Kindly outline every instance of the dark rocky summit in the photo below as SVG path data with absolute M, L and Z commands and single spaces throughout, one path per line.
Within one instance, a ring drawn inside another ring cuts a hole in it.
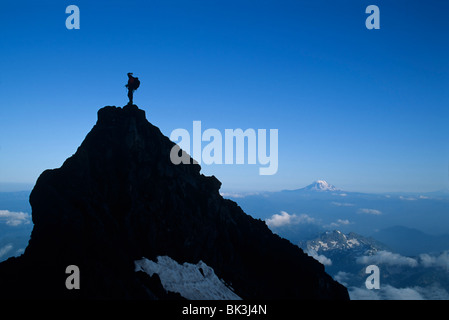
M 213 269 L 218 277 L 232 286 L 236 294 L 244 299 L 348 299 L 347 290 L 325 273 L 323 265 L 305 254 L 300 248 L 272 233 L 263 222 L 246 215 L 236 203 L 222 198 L 219 193 L 220 183 L 216 178 L 202 175 L 198 164 L 171 164 L 169 153 L 174 144 L 145 118 L 145 112 L 136 106 L 116 107 L 109 106 L 98 110 L 98 121 L 74 155 L 67 159 L 61 168 L 43 171 L 30 196 L 34 226 L 29 244 L 22 256 L 10 259 L 0 264 L 0 298 L 46 298 L 157 299 L 176 298 L 181 296 L 163 290 L 157 274 L 151 277 L 145 273 L 135 271 L 134 261 L 145 257 L 153 260 L 158 256 L 168 256 L 180 263 L 186 262 L 195 263 L 201 260 Z M 65 272 L 67 265 L 77 265 L 80 271 L 80 290 L 68 290 L 64 284 L 68 276 Z

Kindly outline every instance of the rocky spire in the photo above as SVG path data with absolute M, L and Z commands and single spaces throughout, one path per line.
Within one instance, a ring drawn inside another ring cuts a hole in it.
M 158 276 L 136 271 L 136 261 L 144 258 L 155 261 L 160 256 L 166 256 L 180 264 L 204 264 L 211 268 L 217 277 L 233 288 L 235 294 L 244 299 L 271 298 L 348 299 L 347 290 L 325 273 L 323 265 L 307 255 L 298 247 L 272 233 L 263 221 L 254 219 L 243 212 L 235 202 L 222 198 L 219 193 L 220 183 L 214 176 L 208 177 L 200 173 L 200 166 L 196 164 L 172 165 L 169 154 L 174 144 L 146 119 L 144 111 L 133 105 L 121 108 L 108 106 L 98 110 L 98 120 L 74 155 L 67 159 L 60 168 L 43 171 L 30 196 L 34 226 L 29 244 L 22 256 L 9 259 L 0 265 L 0 296 L 16 297 L 81 298 L 144 298 L 153 299 L 182 297 L 162 289 Z M 81 276 L 79 290 L 68 290 L 64 284 L 68 276 L 65 272 L 67 265 L 77 265 Z

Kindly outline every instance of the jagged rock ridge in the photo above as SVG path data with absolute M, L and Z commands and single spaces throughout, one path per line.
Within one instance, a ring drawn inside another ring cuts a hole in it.
M 353 251 L 359 254 L 372 255 L 379 251 L 388 249 L 385 245 L 371 238 L 367 238 L 356 233 L 352 232 L 345 234 L 338 230 L 334 230 L 330 231 L 323 232 L 317 239 L 299 242 L 299 247 L 319 253 L 325 253 L 331 251 L 338 251 L 342 252 L 347 251 Z
M 244 299 L 280 299 L 284 298 L 331 299 L 348 299 L 347 290 L 324 272 L 324 267 L 296 246 L 272 233 L 263 222 L 246 215 L 236 203 L 222 198 L 219 191 L 221 184 L 215 177 L 207 177 L 201 174 L 199 164 L 175 165 L 171 163 L 169 153 L 174 144 L 145 118 L 145 112 L 136 106 L 115 107 L 109 106 L 98 110 L 98 120 L 74 155 L 67 159 L 61 168 L 43 171 L 30 196 L 34 226 L 29 244 L 22 256 L 9 259 L 0 265 L 0 296 L 5 297 L 151 299 L 180 298 L 180 296 L 163 290 L 157 275 L 151 277 L 144 273 L 135 271 L 135 261 L 144 258 L 155 260 L 159 256 L 166 256 L 180 263 L 186 262 L 195 264 L 201 261 L 213 269 L 218 277 L 232 286 L 238 296 Z M 81 275 L 81 290 L 67 290 L 65 268 L 69 265 L 78 265 Z

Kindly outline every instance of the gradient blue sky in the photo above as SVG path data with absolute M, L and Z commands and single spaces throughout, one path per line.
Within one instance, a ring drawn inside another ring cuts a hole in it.
M 279 170 L 275 176 L 258 176 L 259 165 L 221 165 L 203 166 L 202 173 L 216 175 L 223 183 L 222 190 L 228 192 L 292 189 L 302 187 L 318 179 L 324 179 L 342 189 L 369 192 L 409 191 L 420 192 L 448 188 L 449 144 L 449 1 L 366 1 L 362 0 L 344 1 L 267 1 L 225 0 L 92 1 L 74 0 L 70 1 L 3 1 L 0 10 L 0 184 L 5 191 L 11 183 L 33 184 L 44 169 L 60 167 L 65 159 L 72 155 L 95 123 L 97 109 L 107 105 L 124 106 L 127 102 L 125 85 L 127 72 L 132 72 L 142 80 L 141 88 L 135 93 L 135 103 L 146 112 L 147 118 L 167 136 L 176 128 L 185 128 L 191 132 L 193 120 L 201 120 L 203 129 L 216 128 L 224 133 L 225 128 L 279 129 Z M 381 30 L 365 29 L 365 9 L 370 3 L 380 7 Z M 65 8 L 71 4 L 78 5 L 81 15 L 81 30 L 67 30 Z

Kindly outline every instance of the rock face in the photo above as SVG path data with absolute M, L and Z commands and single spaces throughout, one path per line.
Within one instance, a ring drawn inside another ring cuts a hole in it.
M 217 276 L 232 287 L 235 293 L 243 299 L 348 299 L 347 290 L 324 272 L 324 267 L 296 246 L 272 233 L 263 222 L 246 215 L 236 203 L 222 198 L 219 193 L 220 183 L 216 178 L 202 175 L 198 164 L 171 164 L 170 152 L 174 144 L 145 118 L 145 112 L 136 106 L 116 107 L 109 106 L 98 110 L 98 121 L 74 155 L 67 159 L 60 168 L 42 172 L 30 196 L 34 226 L 29 244 L 22 256 L 8 259 L 0 265 L 0 297 L 54 298 L 149 299 L 181 298 L 180 294 L 164 291 L 156 274 L 151 277 L 143 272 L 135 270 L 135 261 L 144 258 L 156 261 L 157 256 L 167 256 L 181 264 L 186 262 L 196 264 L 201 261 L 214 270 Z M 65 283 L 68 276 L 65 272 L 68 265 L 77 265 L 80 271 L 80 290 L 67 290 Z

